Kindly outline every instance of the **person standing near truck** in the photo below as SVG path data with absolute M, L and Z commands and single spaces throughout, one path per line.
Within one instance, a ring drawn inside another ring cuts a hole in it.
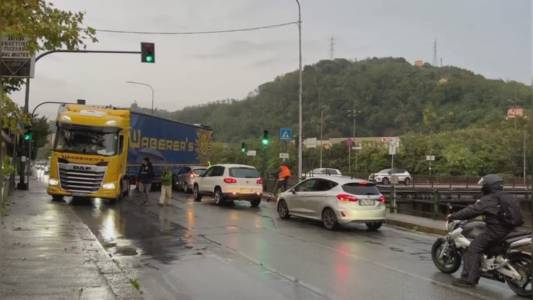
M 145 157 L 141 166 L 140 167 L 138 175 L 139 184 L 139 188 L 140 192 L 144 194 L 144 199 L 142 204 L 146 204 L 147 203 L 149 199 L 149 195 L 153 178 L 153 167 L 148 157 Z
M 166 167 L 164 172 L 161 177 L 161 193 L 159 203 L 160 206 L 167 205 L 171 204 L 170 203 L 170 199 L 172 198 L 172 172 L 171 172 L 169 167 Z

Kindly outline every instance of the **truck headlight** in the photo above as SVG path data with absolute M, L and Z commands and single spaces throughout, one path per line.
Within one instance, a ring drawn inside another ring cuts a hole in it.
M 106 190 L 111 190 L 115 189 L 115 184 L 111 182 L 112 183 L 106 183 L 102 185 L 102 188 Z
M 59 184 L 59 180 L 54 178 L 49 178 L 48 183 L 49 185 L 53 186 L 57 186 Z

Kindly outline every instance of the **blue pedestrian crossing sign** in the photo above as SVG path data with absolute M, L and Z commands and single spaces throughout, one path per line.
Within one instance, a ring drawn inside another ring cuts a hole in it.
M 292 138 L 292 129 L 290 128 L 280 128 L 280 140 L 285 141 L 290 141 Z

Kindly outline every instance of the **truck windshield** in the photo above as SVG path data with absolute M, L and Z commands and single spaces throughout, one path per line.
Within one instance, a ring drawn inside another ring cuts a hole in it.
M 111 156 L 117 154 L 118 140 L 118 129 L 114 128 L 88 127 L 76 126 L 60 126 L 57 131 L 54 150 L 67 152 Z

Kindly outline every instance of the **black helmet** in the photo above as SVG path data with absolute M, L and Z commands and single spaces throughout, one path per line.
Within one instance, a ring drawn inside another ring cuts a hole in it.
M 480 179 L 478 183 L 482 186 L 481 189 L 483 193 L 484 194 L 488 194 L 503 190 L 503 179 L 499 176 L 495 174 L 489 174 L 484 176 Z

